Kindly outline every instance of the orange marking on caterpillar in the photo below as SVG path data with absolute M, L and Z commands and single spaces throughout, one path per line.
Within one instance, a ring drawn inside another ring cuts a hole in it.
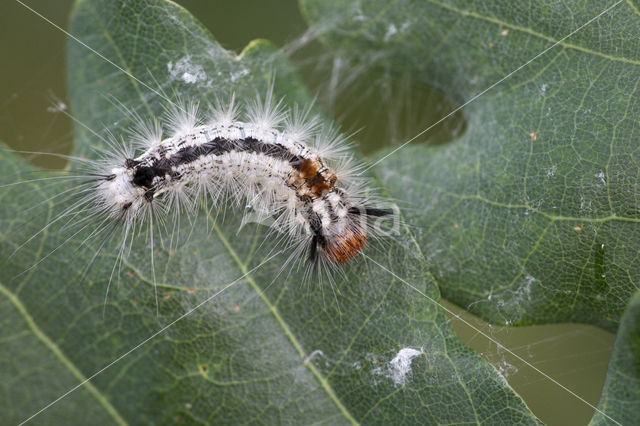
M 358 226 L 354 229 L 348 229 L 341 235 L 336 237 L 330 241 L 324 249 L 326 254 L 329 258 L 337 263 L 344 263 L 355 257 L 365 246 L 367 238 L 361 227 Z

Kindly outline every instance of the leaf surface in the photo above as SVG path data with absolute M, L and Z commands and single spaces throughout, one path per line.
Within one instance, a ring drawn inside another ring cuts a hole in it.
M 416 236 L 443 296 L 495 323 L 520 325 L 570 321 L 590 323 L 615 331 L 627 304 L 599 408 L 625 425 L 637 419 L 639 385 L 636 323 L 637 291 L 639 279 L 640 222 L 639 113 L 640 53 L 637 48 L 640 31 L 640 15 L 637 2 L 545 1 L 518 2 L 502 1 L 367 1 L 358 2 L 303 0 L 306 16 L 317 26 L 329 25 L 324 37 L 328 44 L 349 59 L 401 75 L 409 74 L 418 82 L 434 86 L 464 105 L 468 131 L 447 146 L 429 147 L 416 144 L 378 155 L 375 171 L 390 194 L 414 208 L 407 210 L 408 222 L 422 230 Z M 594 418 L 595 423 L 611 422 L 599 412 Z
M 196 218 L 181 218 L 180 234 L 172 233 L 172 222 L 155 229 L 154 245 L 147 230 L 139 230 L 121 266 L 117 262 L 118 242 L 87 238 L 100 225 L 87 221 L 87 228 L 76 234 L 69 231 L 66 217 L 83 225 L 84 217 L 64 215 L 59 227 L 44 227 L 73 204 L 52 197 L 74 187 L 51 179 L 7 188 L 1 194 L 0 298 L 3 325 L 0 341 L 13 343 L 0 353 L 1 386 L 0 404 L 9 424 L 22 421 L 59 395 L 119 358 L 114 364 L 34 419 L 43 423 L 85 423 L 87 418 L 100 423 L 292 423 L 367 423 L 538 422 L 501 376 L 455 338 L 441 310 L 372 261 L 353 264 L 333 287 L 317 283 L 303 285 L 296 271 L 286 278 L 277 273 L 288 255 L 282 254 L 268 261 L 274 250 L 264 228 L 251 224 L 239 229 L 240 210 L 205 211 Z M 104 128 L 116 138 L 125 138 L 136 114 L 146 118 L 160 115 L 168 97 L 210 102 L 216 94 L 233 89 L 243 104 L 265 89 L 273 78 L 277 95 L 286 95 L 287 104 L 311 102 L 309 95 L 287 60 L 269 42 L 255 41 L 238 58 L 221 49 L 196 20 L 176 4 L 158 0 L 123 2 L 105 0 L 77 2 L 71 20 L 71 33 L 104 57 L 98 56 L 71 40 L 69 46 L 69 86 L 72 110 L 76 121 L 75 153 L 95 158 L 94 148 L 105 148 Z M 399 243 L 370 250 L 370 257 L 437 301 L 439 294 L 413 235 L 403 228 Z M 28 179 L 33 170 L 15 157 L 3 151 L 0 160 L 13 179 Z M 26 206 L 40 207 L 37 214 L 16 215 Z M 400 371 L 395 357 L 413 355 Z M 35 235 L 30 242 L 8 257 L 22 242 Z M 198 310 L 173 323 L 198 305 Z
M 583 322 L 615 330 L 628 301 L 640 281 L 640 189 L 639 112 L 640 52 L 637 48 L 640 35 L 640 16 L 634 2 L 550 1 L 404 1 L 367 0 L 358 2 L 303 0 L 305 13 L 315 25 L 332 28 L 323 35 L 329 44 L 351 60 L 367 63 L 399 75 L 407 73 L 417 82 L 434 86 L 463 105 L 468 128 L 464 135 L 446 146 L 428 147 L 415 142 L 389 155 L 379 155 L 375 171 L 391 195 L 408 205 L 408 222 L 422 230 L 415 234 L 444 297 L 495 323 L 524 325 L 557 322 Z

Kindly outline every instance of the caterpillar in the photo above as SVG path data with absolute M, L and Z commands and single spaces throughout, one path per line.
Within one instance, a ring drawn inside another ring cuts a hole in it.
M 353 166 L 353 157 L 345 150 L 344 138 L 333 128 L 321 125 L 319 117 L 310 115 L 309 108 L 288 110 L 273 100 L 273 92 L 270 88 L 264 96 L 258 96 L 243 109 L 238 106 L 233 95 L 228 102 L 218 101 L 208 109 L 208 117 L 202 117 L 198 103 L 181 100 L 168 106 L 164 119 L 147 122 L 137 117 L 138 126 L 130 130 L 130 142 L 121 147 L 112 142 L 113 150 L 97 162 L 89 163 L 88 179 L 93 182 L 93 189 L 73 207 L 78 212 L 89 212 L 93 217 L 105 216 L 113 223 L 124 228 L 123 244 L 131 230 L 140 222 L 149 220 L 153 226 L 154 216 L 171 214 L 173 210 L 194 213 L 201 200 L 215 209 L 245 206 L 257 215 L 257 221 L 267 223 L 276 231 L 286 236 L 293 253 L 304 252 L 307 268 L 313 271 L 329 271 L 357 257 L 378 231 L 373 219 L 390 215 L 392 211 L 376 207 L 364 180 Z M 134 143 L 144 152 L 135 154 Z

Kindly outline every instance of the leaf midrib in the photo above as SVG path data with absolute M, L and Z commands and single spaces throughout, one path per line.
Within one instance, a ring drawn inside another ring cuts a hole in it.
M 508 203 L 490 199 L 480 194 L 461 194 L 454 192 L 445 190 L 443 187 L 427 183 L 421 180 L 414 179 L 406 174 L 402 174 L 401 178 L 414 185 L 429 188 L 442 194 L 448 196 L 458 199 L 460 201 L 475 200 L 491 206 L 509 209 L 519 209 L 540 215 L 554 222 L 604 223 L 613 222 L 617 222 L 640 223 L 640 218 L 619 215 L 612 213 L 606 216 L 592 217 L 582 216 L 555 215 L 527 204 Z M 394 170 L 388 169 L 388 176 L 396 177 L 397 175 Z M 436 226 L 433 223 L 429 230 L 433 229 Z
M 39 328 L 34 319 L 29 313 L 25 305 L 23 305 L 18 296 L 11 291 L 4 285 L 0 282 L 0 293 L 6 297 L 18 311 L 36 338 L 42 342 L 55 356 L 60 362 L 89 392 L 119 425 L 127 425 L 127 423 L 120 415 L 116 409 L 107 399 L 82 373 L 54 342 Z M 58 402 L 54 400 L 51 404 Z M 67 396 L 64 393 L 61 397 Z M 43 409 L 49 408 L 46 405 Z
M 597 56 L 613 61 L 627 63 L 635 65 L 640 65 L 640 60 L 636 60 L 612 55 L 590 49 L 582 46 L 567 42 L 562 39 L 558 40 L 528 28 L 509 23 L 493 17 L 480 14 L 476 12 L 463 10 L 447 4 L 442 3 L 436 0 L 425 0 L 428 2 L 440 7 L 458 14 L 465 17 L 469 17 L 480 20 L 503 26 L 509 29 L 531 35 L 538 38 L 542 39 L 566 48 Z M 609 12 L 623 3 L 621 1 L 610 9 Z
M 261 289 L 254 280 L 252 275 L 224 235 L 218 225 L 213 221 L 213 228 L 221 241 L 240 270 L 243 276 L 260 298 L 283 330 L 286 336 L 303 361 L 304 366 L 308 369 L 320 384 L 323 389 L 346 419 L 353 425 L 358 425 L 359 423 L 342 403 L 331 387 L 326 379 L 316 368 L 310 360 L 306 359 L 306 355 L 300 343 L 280 314 L 276 306 L 272 304 Z M 214 219 L 210 216 L 210 220 Z

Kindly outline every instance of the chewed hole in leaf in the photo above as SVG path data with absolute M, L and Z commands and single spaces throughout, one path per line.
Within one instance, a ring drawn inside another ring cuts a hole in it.
M 400 145 L 418 134 L 423 133 L 412 144 L 438 145 L 454 141 L 465 133 L 467 124 L 461 104 L 436 89 L 415 81 L 409 73 L 398 75 L 380 70 L 377 63 L 363 64 L 351 64 L 346 60 L 334 57 L 327 63 L 322 50 L 318 48 L 312 52 L 306 52 L 306 55 L 314 54 L 313 59 L 300 60 L 305 81 L 310 82 L 317 91 L 320 105 L 338 122 L 345 133 L 354 135 L 357 150 L 366 155 L 372 154 L 380 150 Z

